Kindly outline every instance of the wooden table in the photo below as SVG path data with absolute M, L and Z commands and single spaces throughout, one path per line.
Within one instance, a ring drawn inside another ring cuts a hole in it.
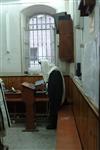
M 22 101 L 21 97 L 21 93 L 22 94 L 20 90 L 16 90 L 16 92 L 11 91 L 9 90 L 10 91 L 5 91 L 5 96 L 7 101 L 11 101 L 11 102 L 15 101 L 19 102 L 17 101 Z
M 36 116 L 35 104 L 36 102 L 43 101 L 48 101 L 48 96 L 46 94 L 42 94 L 42 96 L 35 96 L 35 88 L 34 84 L 29 83 L 25 82 L 23 83 L 22 84 L 22 98 L 25 103 L 26 107 L 26 131 L 33 131 L 36 127 L 35 114 Z
M 5 93 L 5 98 L 7 102 L 8 108 L 10 115 L 11 119 L 15 121 L 16 121 L 17 117 L 18 116 L 24 114 L 22 113 L 26 114 L 25 113 L 21 111 L 22 112 L 18 111 L 18 106 L 20 106 L 20 104 L 24 104 L 24 102 L 22 100 L 21 91 L 20 90 L 16 90 L 15 92 L 11 90 L 7 90 L 3 93 Z

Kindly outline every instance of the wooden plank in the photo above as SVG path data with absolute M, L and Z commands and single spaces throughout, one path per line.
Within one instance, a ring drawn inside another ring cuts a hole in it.
M 80 141 L 77 130 L 75 123 L 74 117 L 73 115 L 71 106 L 67 106 L 63 107 L 60 111 L 58 116 L 57 131 L 57 139 L 56 137 L 57 141 L 56 150 L 68 150 L 66 149 L 71 150 L 82 150 Z

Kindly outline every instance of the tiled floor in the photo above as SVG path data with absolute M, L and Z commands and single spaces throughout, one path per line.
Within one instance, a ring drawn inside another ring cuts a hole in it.
M 36 129 L 38 129 L 38 131 L 30 132 L 23 132 L 24 126 L 20 125 L 22 126 L 19 126 L 15 127 L 17 126 L 12 127 L 7 130 L 7 135 L 4 139 L 4 143 L 9 146 L 9 150 L 55 150 L 56 133 L 56 131 L 54 130 L 48 130 L 44 127 L 46 126 L 40 126 Z

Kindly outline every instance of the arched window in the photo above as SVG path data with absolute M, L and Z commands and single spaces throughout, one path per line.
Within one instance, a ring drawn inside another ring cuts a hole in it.
M 55 33 L 55 27 L 54 18 L 51 16 L 47 14 L 38 14 L 33 16 L 29 19 L 28 26 L 28 30 L 29 34 L 28 32 L 29 38 L 29 67 L 35 67 L 35 68 L 39 66 L 39 65 L 38 61 L 43 59 L 47 59 L 51 62 L 55 63 L 55 36 L 56 38 Z
M 21 11 L 21 44 L 22 52 L 21 50 L 22 59 L 22 71 L 23 73 L 28 71 L 29 73 L 29 70 L 31 74 L 31 71 L 35 73 L 40 73 L 41 69 L 40 64 L 39 66 L 38 61 L 45 58 L 54 63 L 56 63 L 57 53 L 56 48 L 57 50 L 56 43 L 56 36 L 55 23 L 53 15 L 56 13 L 56 9 L 47 5 L 33 5 L 28 7 L 27 7 Z

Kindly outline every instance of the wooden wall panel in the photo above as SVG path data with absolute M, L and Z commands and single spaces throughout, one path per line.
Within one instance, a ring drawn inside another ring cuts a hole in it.
M 9 76 L 7 77 L 2 77 L 3 80 L 5 84 L 6 88 L 11 89 L 11 87 L 14 87 L 16 89 L 22 90 L 22 88 L 21 84 L 24 82 L 35 83 L 35 81 L 42 79 L 42 76 Z
M 76 124 L 80 138 L 83 150 L 99 150 L 99 135 L 100 137 L 99 132 L 99 116 L 96 115 L 96 114 L 89 104 L 86 99 L 83 95 L 79 89 L 73 81 L 74 80 L 70 79 L 68 80 L 73 80 L 69 82 L 70 84 L 69 83 L 70 89 L 71 91 L 73 96 L 70 95 L 72 99 L 73 105 L 73 110 L 76 123 Z
M 5 77 L 1 77 L 3 80 L 5 84 L 6 88 L 10 89 L 11 87 L 15 87 L 13 88 L 21 90 L 22 89 L 21 85 L 24 81 L 25 82 L 33 83 L 34 85 L 35 81 L 43 79 L 43 77 L 41 76 L 7 76 Z M 68 87 L 69 89 L 68 85 L 68 81 L 69 77 L 68 76 L 64 76 L 65 82 L 65 87 L 66 91 L 65 89 L 66 94 L 65 92 L 66 98 L 68 97 Z
M 85 100 L 84 101 L 84 97 L 80 94 L 79 93 L 80 99 L 80 125 L 79 130 L 80 136 L 82 140 L 80 141 L 82 141 L 83 149 L 86 150 L 87 150 L 87 146 L 88 142 L 87 144 L 88 138 L 87 132 L 88 126 L 88 106 Z
M 14 87 L 16 89 L 20 89 L 21 77 L 4 77 L 6 78 L 2 78 L 5 84 L 6 88 L 11 89 L 9 88 Z
M 100 141 L 99 136 L 99 123 L 97 118 L 91 109 L 90 107 L 88 110 L 88 133 L 87 131 L 88 135 L 88 140 L 89 138 L 88 143 L 88 150 L 99 150 L 99 146 L 98 148 L 99 145 L 99 141 L 100 143 L 99 139 Z
M 80 108 L 81 110 L 80 103 L 80 97 L 78 89 L 77 90 L 76 86 L 73 86 L 73 109 L 74 115 L 76 122 L 77 127 L 79 130 L 80 132 L 80 112 L 81 114 Z
M 72 103 L 73 97 L 73 93 L 72 86 L 73 88 L 72 84 L 73 85 L 72 81 L 68 76 L 67 81 L 68 83 L 67 88 L 67 92 L 68 90 L 67 95 L 67 97 L 68 101 Z
M 68 76 L 64 76 L 65 84 L 65 97 L 66 101 L 68 101 L 69 103 L 68 96 L 69 90 L 68 92 L 69 88 L 69 82 L 68 84 L 69 77 Z

